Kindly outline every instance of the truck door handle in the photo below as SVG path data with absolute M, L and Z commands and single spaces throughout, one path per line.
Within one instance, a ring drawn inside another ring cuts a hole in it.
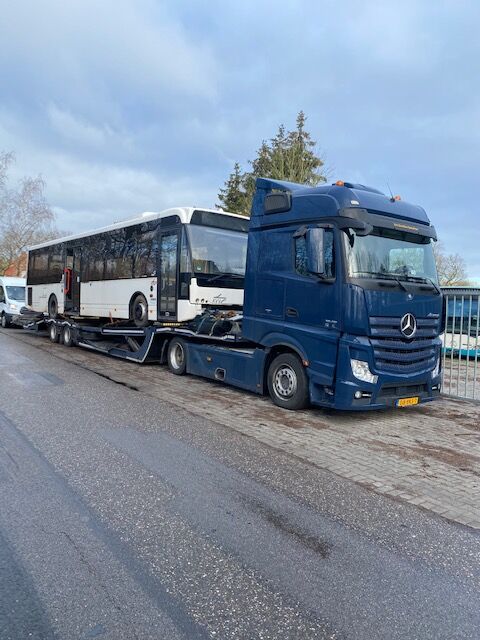
M 289 307 L 287 307 L 286 310 L 286 315 L 289 317 L 298 317 L 298 312 L 295 308 Z

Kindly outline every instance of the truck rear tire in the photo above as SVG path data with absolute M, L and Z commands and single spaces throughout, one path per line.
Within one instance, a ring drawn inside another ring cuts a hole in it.
M 168 345 L 167 360 L 169 370 L 176 375 L 184 375 L 186 372 L 187 358 L 186 353 L 186 347 L 184 341 L 178 338 L 173 338 Z
M 54 343 L 58 343 L 59 341 L 60 336 L 55 323 L 51 322 L 49 325 L 49 329 L 48 329 L 50 341 Z
M 62 341 L 65 347 L 73 347 L 75 343 L 72 329 L 69 325 L 65 325 L 62 332 Z
M 304 368 L 299 358 L 295 355 L 291 353 L 283 353 L 274 358 L 269 367 L 267 377 L 267 383 L 270 396 L 272 400 L 277 406 L 290 410 L 296 410 L 303 409 L 309 406 L 309 396 L 308 379 Z

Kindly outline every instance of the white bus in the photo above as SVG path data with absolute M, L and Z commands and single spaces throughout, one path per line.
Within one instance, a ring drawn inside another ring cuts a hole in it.
M 215 210 L 186 207 L 169 209 L 159 213 L 144 213 L 138 217 L 91 232 L 74 235 L 30 247 L 28 258 L 27 285 L 27 303 L 32 311 L 46 313 L 52 318 L 59 316 L 84 317 L 117 320 L 130 320 L 137 326 L 145 326 L 152 322 L 179 323 L 193 319 L 205 308 L 227 307 L 240 309 L 243 304 L 243 291 L 247 244 L 248 218 Z

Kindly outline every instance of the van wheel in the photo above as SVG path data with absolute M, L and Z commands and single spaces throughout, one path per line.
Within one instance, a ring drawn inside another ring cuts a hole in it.
M 62 340 L 63 344 L 67 347 L 71 347 L 74 346 L 74 340 L 72 328 L 68 325 L 65 325 L 62 332 Z
M 277 406 L 291 410 L 296 410 L 306 408 L 309 404 L 309 400 L 308 379 L 304 368 L 299 358 L 291 353 L 285 353 L 275 357 L 269 367 L 267 377 L 267 381 L 269 393 L 272 400 Z
M 5 313 L 2 313 L 1 318 L 1 327 L 4 328 L 8 328 L 10 325 L 10 321 Z
M 54 343 L 58 343 L 59 342 L 60 336 L 57 330 L 56 324 L 52 322 L 52 323 L 49 324 L 49 335 L 50 341 Z
M 187 358 L 186 353 L 186 347 L 184 341 L 177 338 L 171 340 L 168 347 L 167 360 L 169 370 L 176 375 L 182 375 L 186 373 Z
M 142 294 L 138 294 L 134 299 L 131 308 L 131 317 L 136 327 L 144 327 L 148 326 L 149 322 L 148 317 L 148 305 L 146 299 Z
M 57 299 L 55 295 L 53 295 L 49 298 L 48 307 L 48 314 L 51 319 L 56 319 L 58 315 L 58 304 Z

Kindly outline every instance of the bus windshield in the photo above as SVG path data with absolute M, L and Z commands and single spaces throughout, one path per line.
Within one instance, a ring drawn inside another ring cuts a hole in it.
M 6 286 L 6 291 L 8 299 L 14 300 L 20 302 L 25 302 L 25 287 L 21 286 Z
M 398 280 L 429 281 L 437 282 L 437 275 L 432 245 L 430 238 L 385 228 L 374 228 L 371 234 L 364 236 L 359 236 L 349 229 L 344 235 L 345 242 L 348 276 L 358 278 L 394 278 Z
M 225 276 L 244 278 L 245 273 L 247 245 L 247 233 L 190 224 L 186 225 L 186 229 L 190 247 L 191 264 L 189 271 L 194 275 L 207 276 L 210 281 L 216 276 L 220 277 Z

